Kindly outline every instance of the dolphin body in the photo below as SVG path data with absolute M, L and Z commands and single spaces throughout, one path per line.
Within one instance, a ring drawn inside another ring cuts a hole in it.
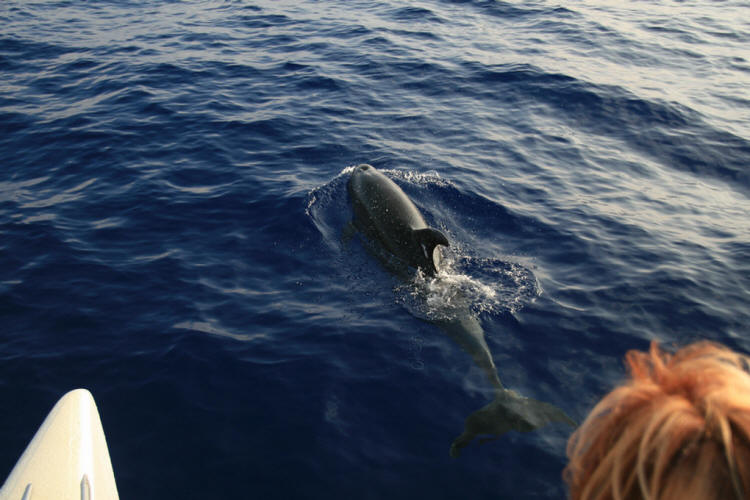
M 348 189 L 353 205 L 355 217 L 355 226 L 361 230 L 372 239 L 380 242 L 385 249 L 402 262 L 412 267 L 421 269 L 432 276 L 436 273 L 441 263 L 440 253 L 435 249 L 439 245 L 449 246 L 447 238 L 439 231 L 428 226 L 422 215 L 414 204 L 396 183 L 370 165 L 362 164 L 355 168 L 348 183 Z
M 347 184 L 354 211 L 354 225 L 371 240 L 379 242 L 382 247 L 401 262 L 434 276 L 440 269 L 442 261 L 438 245 L 450 246 L 447 238 L 439 231 L 428 226 L 419 210 L 397 184 L 370 165 L 365 164 L 355 167 Z M 508 431 L 528 432 L 553 422 L 563 422 L 575 427 L 575 422 L 560 409 L 550 404 L 524 397 L 502 385 L 479 319 L 471 310 L 467 300 L 458 295 L 454 298 L 451 318 L 431 321 L 442 329 L 465 351 L 469 354 L 481 369 L 492 386 L 495 394 L 493 401 L 466 418 L 464 432 L 452 442 L 450 456 L 458 457 L 462 449 L 477 436 L 493 436 L 498 437 Z M 394 267 L 385 261 L 386 267 L 404 277 L 402 265 Z

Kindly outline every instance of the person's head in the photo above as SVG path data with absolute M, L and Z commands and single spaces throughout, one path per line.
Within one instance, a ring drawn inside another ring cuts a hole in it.
M 567 453 L 570 462 L 563 473 L 573 500 L 616 499 L 686 500 L 691 499 L 714 500 L 724 499 L 739 500 L 750 498 L 750 377 L 747 358 L 715 343 L 701 342 L 684 347 L 671 355 L 652 342 L 649 352 L 631 351 L 625 356 L 630 378 L 600 401 L 568 442 Z

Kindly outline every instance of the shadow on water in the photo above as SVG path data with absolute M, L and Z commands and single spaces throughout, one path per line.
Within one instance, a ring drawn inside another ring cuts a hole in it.
M 503 385 L 488 345 L 479 315 L 483 312 L 498 313 L 513 313 L 538 294 L 535 276 L 521 264 L 458 255 L 456 248 L 441 248 L 441 262 L 438 273 L 424 272 L 411 266 L 386 248 L 377 237 L 377 233 L 352 216 L 351 196 L 346 196 L 346 184 L 354 169 L 350 167 L 345 169 L 330 183 L 311 192 L 308 213 L 331 247 L 346 252 L 353 238 L 358 238 L 368 255 L 398 279 L 400 284 L 394 290 L 395 297 L 414 317 L 438 327 L 466 352 L 483 373 L 492 390 L 493 398 L 491 402 L 466 417 L 464 430 L 451 444 L 450 455 L 457 458 L 463 449 L 478 437 L 482 443 L 496 439 L 508 431 L 529 432 L 552 423 L 564 423 L 575 427 L 575 422 L 561 409 L 551 404 L 526 397 Z M 388 172 L 391 177 L 403 176 L 407 182 L 445 184 L 439 177 L 421 177 L 406 173 Z

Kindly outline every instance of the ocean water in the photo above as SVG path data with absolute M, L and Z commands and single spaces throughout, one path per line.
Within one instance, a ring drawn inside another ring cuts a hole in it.
M 447 453 L 466 417 L 492 400 L 491 388 L 470 357 L 432 321 L 459 289 L 482 328 L 503 384 L 526 396 L 552 403 L 578 421 L 624 374 L 622 359 L 627 349 L 644 349 L 653 338 L 669 346 L 707 338 L 750 353 L 750 4 L 740 1 L 448 1 L 110 1 L 90 2 L 5 0 L 0 5 L 0 476 L 8 473 L 52 405 L 66 390 L 89 388 L 99 405 L 121 499 L 203 498 L 564 498 L 565 443 L 572 429 L 562 423 L 467 446 L 457 459 Z M 394 179 L 450 241 L 447 270 L 437 279 L 396 277 L 375 257 L 362 235 L 348 233 L 351 211 L 346 185 L 352 166 L 368 162 Z

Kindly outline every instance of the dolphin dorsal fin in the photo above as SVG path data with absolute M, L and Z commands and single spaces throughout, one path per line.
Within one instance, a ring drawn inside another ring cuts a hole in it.
M 413 230 L 416 240 L 426 245 L 431 248 L 433 248 L 438 245 L 450 246 L 447 238 L 443 233 L 436 229 L 427 227 L 427 228 Z
M 421 245 L 427 259 L 432 260 L 432 255 L 434 248 L 438 245 L 450 246 L 449 242 L 443 233 L 433 228 L 426 228 L 413 230 L 413 235 L 416 241 Z

